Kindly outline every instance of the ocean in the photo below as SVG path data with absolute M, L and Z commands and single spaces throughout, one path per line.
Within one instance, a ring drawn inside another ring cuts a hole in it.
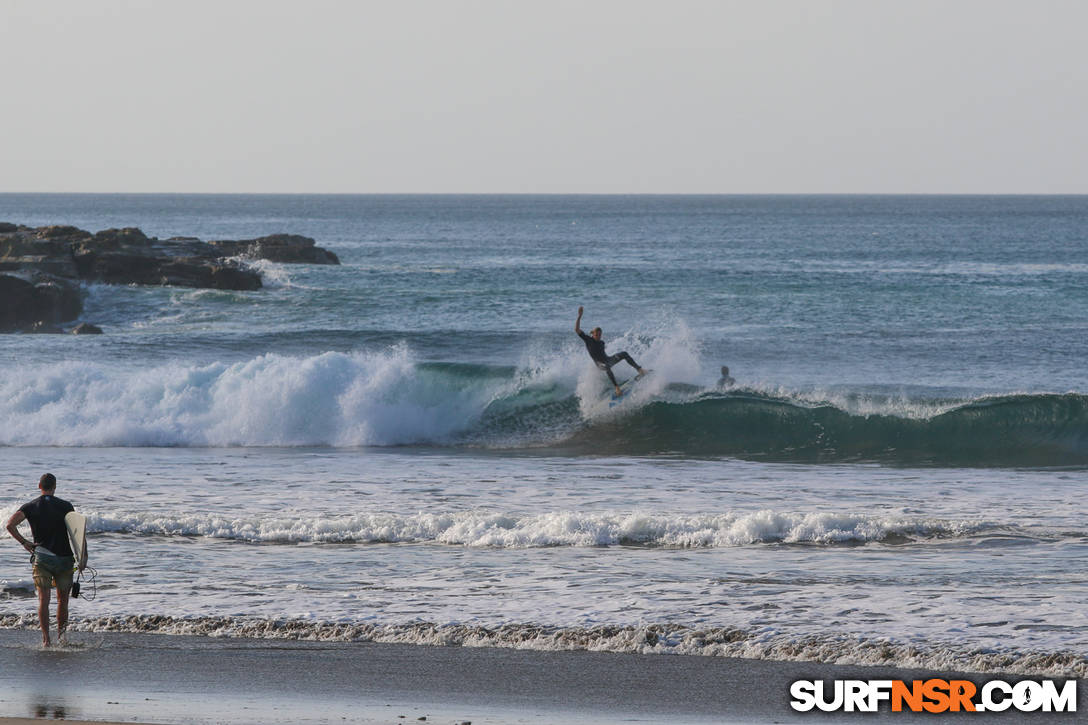
M 1088 324 L 1088 196 L 488 196 L 0 195 L 0 220 L 29 225 L 69 224 L 90 230 L 137 226 L 150 236 L 240 239 L 281 232 L 308 235 L 341 258 L 340 267 L 257 263 L 266 285 L 256 292 L 89 285 L 83 318 L 104 328 L 102 336 L 7 335 L 0 338 L 0 515 L 33 498 L 41 472 L 56 474 L 59 494 L 88 516 L 97 597 L 72 604 L 73 630 L 116 631 L 725 656 L 1088 677 L 1088 496 L 1088 384 L 1084 363 Z M 584 330 L 602 326 L 610 354 L 624 349 L 652 372 L 617 405 L 572 328 L 581 304 Z M 10 540 L 0 550 L 0 627 L 34 627 L 36 599 L 25 552 Z

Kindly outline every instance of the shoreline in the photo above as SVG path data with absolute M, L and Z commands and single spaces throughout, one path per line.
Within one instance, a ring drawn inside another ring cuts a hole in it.
M 0 673 L 0 724 L 19 725 L 37 717 L 95 722 L 194 723 L 295 723 L 470 722 L 474 725 L 545 722 L 587 723 L 740 723 L 801 722 L 821 715 L 794 712 L 789 705 L 789 684 L 796 679 L 971 679 L 1025 679 L 923 670 L 729 658 L 399 644 L 291 641 L 122 633 L 72 633 L 69 647 L 45 651 L 37 647 L 37 632 L 0 629 L 0 649 L 6 661 L 19 664 Z M 1007 713 L 1006 721 L 1072 722 L 1076 713 Z M 895 716 L 896 721 L 919 722 L 933 715 L 882 712 L 861 717 Z M 954 721 L 972 714 L 944 713 Z M 860 716 L 838 713 L 840 720 Z
M 601 652 L 655 656 L 685 656 L 785 662 L 837 664 L 860 667 L 887 667 L 924 671 L 953 671 L 993 677 L 1075 678 L 1088 676 L 1088 660 L 1072 650 L 1050 651 L 1025 651 L 959 647 L 954 644 L 891 640 L 887 638 L 832 633 L 762 638 L 752 631 L 734 627 L 696 627 L 674 624 L 606 625 L 587 627 L 508 623 L 490 626 L 419 621 L 397 624 L 379 624 L 371 621 L 353 622 L 327 622 L 302 620 L 205 616 L 180 618 L 167 615 L 133 615 L 74 619 L 69 632 L 93 636 L 99 632 L 286 642 L 342 644 L 390 644 L 422 646 L 511 649 L 542 652 Z M 0 629 L 37 630 L 36 614 L 0 613 Z

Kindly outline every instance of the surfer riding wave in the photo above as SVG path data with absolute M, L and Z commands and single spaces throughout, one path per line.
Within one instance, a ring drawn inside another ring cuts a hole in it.
M 589 354 L 596 364 L 598 368 L 606 372 L 615 389 L 616 397 L 622 396 L 623 392 L 616 380 L 611 368 L 621 361 L 625 361 L 635 369 L 640 377 L 647 372 L 640 366 L 635 361 L 625 350 L 610 356 L 605 352 L 605 343 L 602 339 L 602 331 L 600 327 L 595 327 L 588 336 L 580 329 L 580 323 L 585 309 L 580 305 L 575 325 L 575 331 L 585 344 Z

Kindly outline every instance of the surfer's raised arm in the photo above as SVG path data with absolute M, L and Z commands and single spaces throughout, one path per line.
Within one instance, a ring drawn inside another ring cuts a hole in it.
M 580 322 L 582 318 L 584 310 L 582 306 L 579 306 L 578 313 L 574 328 L 576 333 L 580 336 L 583 334 L 580 328 Z

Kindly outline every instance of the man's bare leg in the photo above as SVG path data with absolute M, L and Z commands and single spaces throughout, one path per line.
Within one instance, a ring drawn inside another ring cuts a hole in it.
M 51 644 L 49 630 L 49 619 L 50 587 L 37 586 L 38 598 L 38 612 L 40 627 L 42 634 L 42 641 L 43 647 L 50 647 Z
M 69 598 L 69 591 L 58 587 L 57 590 L 57 606 L 58 642 L 64 646 L 68 620 Z

